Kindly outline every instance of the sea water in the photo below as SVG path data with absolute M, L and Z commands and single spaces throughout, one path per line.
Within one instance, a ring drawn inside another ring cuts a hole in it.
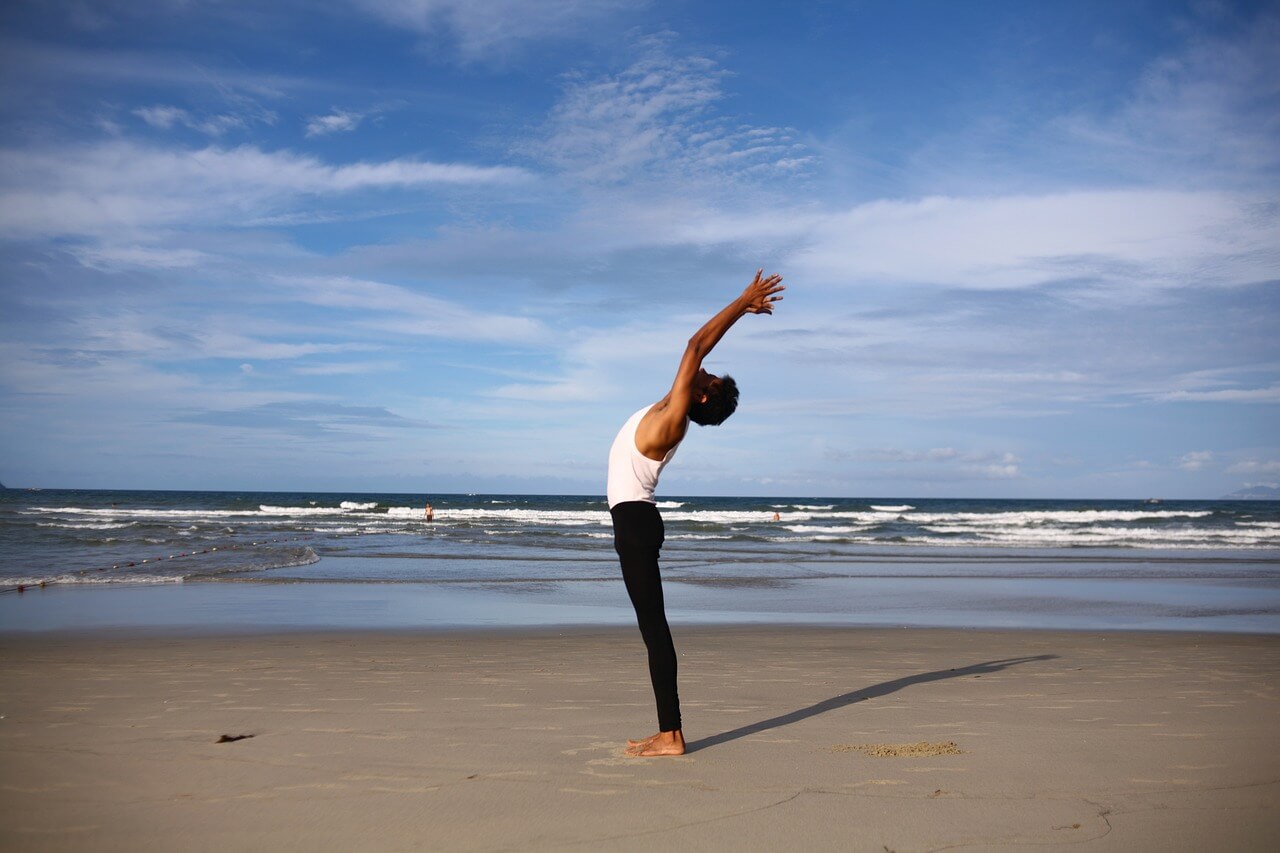
M 627 623 L 631 617 L 617 568 L 607 507 L 600 496 L 564 496 L 7 490 L 0 500 L 0 630 L 103 626 L 378 627 L 395 628 Z M 834 624 L 1280 631 L 1280 501 L 1132 501 L 673 497 L 658 502 L 667 530 L 662 562 L 671 621 L 689 623 L 777 622 Z

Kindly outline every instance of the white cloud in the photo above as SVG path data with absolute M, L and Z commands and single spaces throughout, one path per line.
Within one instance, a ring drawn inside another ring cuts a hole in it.
M 1019 288 L 1066 279 L 1100 281 L 1136 287 L 1268 281 L 1280 263 L 1280 212 L 1259 209 L 1260 198 L 1225 193 L 1146 190 L 1119 190 L 992 198 L 929 198 L 918 201 L 877 201 L 815 219 L 811 213 L 808 244 L 793 260 L 794 269 L 825 280 L 940 283 L 985 289 Z
M 1160 395 L 1156 399 L 1172 402 L 1222 402 L 1245 403 L 1280 403 L 1280 385 L 1272 385 L 1264 388 L 1231 388 L 1208 391 L 1195 391 L 1179 390 Z
M 957 459 L 961 455 L 959 451 L 950 447 L 932 448 L 927 450 L 877 449 L 866 451 L 865 456 L 869 459 L 901 462 L 946 461 Z
M 1178 467 L 1184 470 L 1192 472 L 1202 470 L 1207 464 L 1213 460 L 1214 454 L 1209 451 L 1193 451 L 1187 453 L 1182 456 L 1178 463 Z
M 403 364 L 397 361 L 384 361 L 377 361 L 339 362 L 318 364 L 300 365 L 293 368 L 293 372 L 299 375 L 325 376 L 360 375 L 365 374 L 391 372 L 403 369 Z
M 1008 452 L 976 451 L 961 451 L 951 447 L 942 447 L 923 450 L 889 449 L 874 449 L 866 451 L 863 455 L 867 458 L 881 460 L 911 462 L 923 462 L 956 461 L 968 463 L 988 463 L 997 462 L 1004 465 L 1015 464 L 1020 460 L 1013 454 Z
M 340 277 L 280 277 L 276 280 L 282 287 L 280 294 L 289 300 L 327 307 L 364 311 L 387 316 L 352 322 L 349 313 L 343 318 L 344 324 L 357 323 L 366 327 L 397 334 L 429 336 L 458 340 L 491 341 L 528 344 L 547 341 L 548 332 L 534 319 L 494 313 L 482 313 L 451 302 L 405 288 L 380 282 Z
M 305 133 L 307 137 L 319 136 L 337 132 L 347 132 L 355 130 L 364 118 L 364 114 L 351 111 L 336 110 L 328 115 L 311 117 L 307 120 Z
M 185 109 L 169 106 L 155 106 L 136 109 L 132 112 L 149 125 L 159 129 L 168 130 L 177 125 L 184 126 L 210 136 L 219 136 L 232 129 L 245 127 L 247 123 L 243 117 L 230 114 L 221 114 L 197 118 Z
M 515 167 L 489 167 L 399 159 L 378 162 L 337 165 L 287 151 L 268 152 L 249 145 L 229 149 L 213 146 L 196 150 L 149 147 L 121 140 L 51 149 L 0 150 L 0 230 L 21 236 L 81 234 L 175 223 L 186 226 L 214 222 L 237 223 L 291 206 L 309 195 L 456 185 L 504 185 L 527 180 L 528 173 Z
M 1275 474 L 1280 473 L 1280 460 L 1268 460 L 1248 459 L 1232 464 L 1226 471 L 1232 474 Z
M 426 35 L 447 35 L 455 41 L 462 56 L 469 59 L 501 57 L 523 42 L 547 39 L 559 39 L 584 33 L 589 26 L 624 9 L 634 8 L 637 3 L 620 0 L 467 0 L 353 0 L 356 5 L 388 23 Z
M 83 265 L 101 269 L 113 269 L 127 267 L 170 269 L 193 267 L 207 262 L 212 258 L 204 252 L 193 249 L 119 245 L 103 247 L 81 247 L 72 251 Z
M 719 204 L 713 198 L 687 192 L 669 190 L 645 197 L 621 188 L 608 188 L 589 199 L 562 228 L 547 235 L 505 231 L 491 235 L 478 229 L 456 234 L 459 244 L 473 248 L 480 266 L 491 267 L 490 252 L 501 238 L 501 251 L 540 252 L 552 241 L 564 257 L 636 248 L 652 254 L 663 248 L 692 252 L 718 248 L 735 257 L 769 259 L 793 281 L 825 290 L 870 284 L 929 285 L 984 290 L 1023 290 L 1056 283 L 1091 286 L 1093 297 L 1103 292 L 1111 305 L 1149 302 L 1154 290 L 1249 284 L 1273 280 L 1280 265 L 1280 209 L 1258 196 L 1241 193 L 1141 189 L 992 197 L 934 197 L 916 200 L 882 200 L 845 208 L 805 204 Z M 620 175 L 627 170 L 620 165 L 601 174 Z M 590 172 L 600 164 L 593 161 L 583 167 Z M 457 261 L 457 248 L 446 251 Z
M 668 390 L 690 334 L 706 321 L 707 317 L 688 315 L 665 316 L 659 311 L 643 319 L 627 320 L 606 328 L 582 328 L 558 347 L 560 370 L 540 376 L 518 375 L 518 380 L 489 392 L 492 396 L 504 399 L 554 403 L 595 401 L 602 404 L 639 405 L 657 400 Z M 742 329 L 735 329 L 729 339 L 718 346 L 705 365 L 710 370 L 722 369 L 723 360 L 730 352 L 741 355 L 749 345 L 750 336 Z
M 964 477 L 989 480 L 1013 479 L 1021 476 L 1018 457 L 1013 452 L 961 451 L 951 447 L 941 447 L 922 450 L 890 448 L 873 449 L 854 454 L 866 461 L 908 463 L 913 467 L 918 466 L 923 470 L 915 472 L 899 471 L 900 475 L 907 479 L 914 479 L 924 476 L 939 476 L 946 478 Z
M 285 400 L 314 400 L 317 394 L 289 391 L 251 391 L 200 380 L 188 373 L 159 368 L 149 363 L 147 357 L 171 353 L 181 356 L 185 350 L 170 343 L 162 349 L 147 349 L 145 341 L 122 334 L 115 339 L 126 346 L 127 350 L 104 353 L 97 359 L 95 350 L 99 345 L 114 346 L 102 338 L 83 338 L 86 346 L 82 357 L 70 361 L 51 358 L 49 354 L 26 345 L 0 345 L 0 362 L 5 382 L 17 392 L 41 396 L 56 388 L 59 398 L 77 405 L 106 400 L 103 414 L 138 412 L 147 413 L 149 419 L 154 412 L 187 406 L 198 407 L 232 407 L 257 405 Z M 235 352 L 226 352 L 222 357 L 235 358 Z M 83 433 L 83 422 L 72 425 Z
M 711 59 L 695 56 L 677 57 L 667 50 L 663 39 L 653 38 L 640 44 L 645 57 L 614 76 L 570 81 L 539 137 L 522 147 L 559 171 L 591 184 L 618 185 L 646 179 L 687 180 L 789 176 L 801 170 L 811 160 L 790 129 L 752 126 L 717 114 L 713 109 L 724 97 L 720 84 L 726 73 Z
M 1229 37 L 1193 35 L 1185 48 L 1154 61 L 1146 69 L 1123 107 L 1110 116 L 1077 114 L 1062 121 L 1077 142 L 1084 141 L 1091 155 L 1115 157 L 1132 174 L 1166 173 L 1202 175 L 1236 184 L 1248 176 L 1271 175 L 1280 163 L 1280 123 L 1276 122 L 1275 95 L 1280 89 L 1280 16 L 1271 11 L 1258 16 Z
M 159 129 L 169 129 L 175 124 L 185 123 L 189 117 L 188 113 L 184 110 L 176 107 L 166 106 L 137 108 L 133 112 L 141 118 L 148 124 Z
M 964 469 L 984 479 L 1013 479 L 1021 476 L 1021 472 L 1017 464 L 1005 464 L 1001 465 L 972 466 Z

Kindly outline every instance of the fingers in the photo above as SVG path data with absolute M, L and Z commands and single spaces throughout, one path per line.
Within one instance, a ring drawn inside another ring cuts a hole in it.
M 763 268 L 757 270 L 753 280 L 747 291 L 751 294 L 751 301 L 757 303 L 751 310 L 755 313 L 763 313 L 772 314 L 772 303 L 783 300 L 783 296 L 777 295 L 786 289 L 781 283 L 783 279 L 782 275 L 774 273 L 763 278 Z

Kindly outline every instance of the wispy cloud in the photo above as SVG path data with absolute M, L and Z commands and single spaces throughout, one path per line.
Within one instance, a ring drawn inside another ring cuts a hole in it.
M 276 212 L 307 196 L 383 190 L 457 186 L 501 186 L 526 181 L 530 174 L 518 168 L 401 159 L 335 165 L 288 151 L 267 151 L 247 145 L 234 148 L 208 147 L 202 149 L 158 148 L 124 140 L 81 146 L 0 151 L 0 230 L 24 236 L 90 234 L 105 230 L 171 224 L 221 223 Z
M 1280 210 L 1261 206 L 1259 197 L 1224 193 L 1148 190 L 1118 190 L 995 198 L 929 198 L 917 201 L 878 201 L 815 221 L 809 243 L 793 260 L 806 274 L 826 280 L 935 283 L 985 289 L 1022 288 L 1063 281 L 1084 281 L 1133 288 L 1247 283 L 1269 280 L 1280 262 Z
M 1263 176 L 1273 175 L 1280 162 L 1280 121 L 1275 106 L 1276 93 L 1280 90 L 1280 15 L 1272 9 L 1245 23 L 1228 36 L 1193 33 L 1184 48 L 1167 54 L 1148 65 L 1135 88 L 1119 109 L 1109 114 L 1077 113 L 1061 120 L 1076 144 L 1084 143 L 1090 155 L 1110 158 L 1122 164 L 1132 174 L 1210 178 L 1218 183 L 1247 184 Z
M 281 277 L 276 280 L 281 287 L 278 295 L 293 301 L 332 308 L 350 309 L 375 315 L 359 322 L 366 327 L 404 335 L 438 337 L 457 340 L 493 341 L 524 344 L 548 341 L 548 332 L 538 320 L 492 312 L 482 312 L 414 290 L 381 282 L 341 277 Z
M 307 137 L 321 136 L 339 132 L 348 132 L 356 130 L 366 115 L 362 113 L 342 110 L 336 110 L 330 114 L 310 117 L 306 122 L 305 133 Z
M 210 115 L 199 119 L 184 109 L 171 106 L 139 107 L 132 112 L 153 128 L 167 130 L 177 126 L 184 126 L 210 136 L 220 136 L 230 130 L 245 127 L 247 123 L 243 117 L 231 114 Z
M 170 269 L 191 268 L 211 260 L 211 256 L 202 251 L 188 248 L 170 248 L 133 245 L 116 245 L 99 247 L 78 247 L 71 252 L 86 266 L 107 270 L 132 267 L 141 268 Z
M 872 462 L 908 463 L 920 466 L 922 470 L 903 475 L 900 468 L 897 475 L 912 479 L 936 477 L 941 476 L 945 478 L 970 477 L 977 479 L 1012 479 L 1022 475 L 1019 465 L 1020 460 L 1015 454 L 1008 452 L 974 451 L 962 451 L 952 447 L 942 447 L 919 450 L 889 448 L 873 449 L 853 455 L 857 458 Z
M 1178 460 L 1178 467 L 1185 471 L 1198 471 L 1202 469 L 1214 459 L 1214 454 L 1209 451 L 1193 451 L 1185 454 Z
M 727 72 L 713 60 L 699 56 L 678 56 L 669 50 L 666 38 L 650 37 L 638 46 L 645 56 L 617 74 L 601 77 L 571 77 L 541 134 L 521 147 L 562 173 L 591 184 L 616 185 L 647 179 L 684 180 L 790 176 L 804 170 L 814 159 L 787 128 L 756 126 L 712 109 L 725 99 L 721 84 Z
M 1280 459 L 1245 459 L 1228 466 L 1227 473 L 1252 475 L 1263 474 L 1280 474 Z
M 185 414 L 175 417 L 174 421 L 223 427 L 270 430 L 301 437 L 329 437 L 335 433 L 348 433 L 374 428 L 422 428 L 425 424 L 395 414 L 382 407 L 362 407 L 323 402 L 300 401 L 268 403 L 251 407 L 229 410 L 212 410 Z
M 293 368 L 293 372 L 299 375 L 316 376 L 332 376 L 355 375 L 389 372 L 403 369 L 401 362 L 380 360 L 375 361 L 338 362 L 330 363 L 299 365 Z
M 480 3 L 469 0 L 353 0 L 355 5 L 387 23 L 425 35 L 435 36 L 453 42 L 463 59 L 502 59 L 527 41 L 558 40 L 583 35 L 591 25 L 638 4 L 621 0 L 486 0 Z
M 1157 399 L 1170 402 L 1201 402 L 1270 404 L 1280 402 L 1280 385 L 1272 385 L 1267 387 L 1255 388 L 1223 388 L 1215 390 L 1199 391 L 1178 390 L 1157 395 Z
M 315 329 L 309 339 L 291 340 L 282 335 L 273 336 L 245 333 L 243 319 L 232 314 L 172 317 L 158 307 L 147 312 L 121 310 L 96 312 L 64 320 L 66 340 L 74 343 L 78 352 L 84 355 L 95 355 L 105 362 L 135 359 L 152 362 L 184 362 L 204 359 L 259 360 L 290 360 L 313 355 L 340 353 L 373 349 L 375 344 L 323 340 L 324 331 Z M 42 351 L 38 346 L 32 351 L 37 355 Z

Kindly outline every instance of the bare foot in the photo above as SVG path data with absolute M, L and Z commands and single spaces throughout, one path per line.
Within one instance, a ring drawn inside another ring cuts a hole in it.
M 639 741 L 628 740 L 628 745 L 624 751 L 626 755 L 633 757 L 645 757 L 676 756 L 685 754 L 685 742 L 681 730 L 677 729 L 669 732 L 661 732 Z

